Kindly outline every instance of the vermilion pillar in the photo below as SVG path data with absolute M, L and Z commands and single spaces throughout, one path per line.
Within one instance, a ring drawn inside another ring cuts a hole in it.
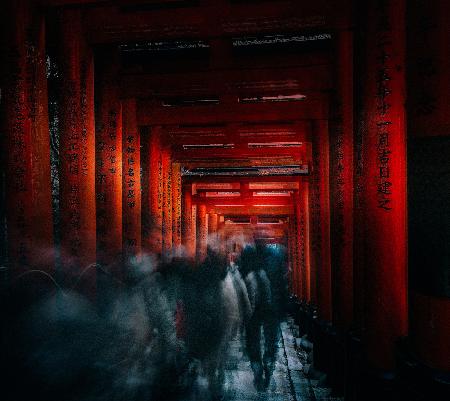
M 97 260 L 104 267 L 113 271 L 118 275 L 123 274 L 119 263 L 122 259 L 122 125 L 122 107 L 119 97 L 117 82 L 117 67 L 118 60 L 114 53 L 106 52 L 102 56 L 102 60 L 107 60 L 108 64 L 98 68 L 100 77 L 97 92 L 98 111 L 96 135 L 96 177 L 97 211 Z
M 155 126 L 151 128 L 149 146 L 150 150 L 149 165 L 149 179 L 150 211 L 150 220 L 149 224 L 150 228 L 151 251 L 160 256 L 162 252 L 162 227 L 163 205 L 163 174 L 161 152 L 161 144 L 160 127 Z
M 297 296 L 301 299 L 303 299 L 302 274 L 303 263 L 302 256 L 302 244 L 300 243 L 301 219 L 301 207 L 299 199 L 299 195 L 296 190 L 293 195 L 294 222 L 293 230 L 294 248 L 294 252 L 295 256 L 294 263 L 296 288 Z
M 192 237 L 192 243 L 193 257 L 196 257 L 197 253 L 197 249 L 199 242 L 197 232 L 198 223 L 197 225 L 198 208 L 196 204 L 192 204 L 192 234 L 191 239 Z
M 32 193 L 32 145 L 31 122 L 28 112 L 29 104 L 26 78 L 27 66 L 26 29 L 28 29 L 29 13 L 24 1 L 18 1 L 9 3 L 12 18 L 9 22 L 3 17 L 3 22 L 9 25 L 2 27 L 7 31 L 5 43 L 7 52 L 4 97 L 4 104 L 2 124 L 5 134 L 5 147 L 8 151 L 4 152 L 6 176 L 6 206 L 8 246 L 8 256 L 13 274 L 17 274 L 22 269 L 31 266 L 32 248 Z
M 289 218 L 289 225 L 288 229 L 289 235 L 290 264 L 291 272 L 291 289 L 294 294 L 298 297 L 300 296 L 298 285 L 298 266 L 297 243 L 296 217 L 293 213 Z
M 172 165 L 172 237 L 173 245 L 178 252 L 182 244 L 182 199 L 181 167 L 179 163 L 174 162 Z
M 32 176 L 33 196 L 33 215 L 32 219 L 33 229 L 33 265 L 41 269 L 52 271 L 54 266 L 53 225 L 50 168 L 50 144 L 47 87 L 45 37 L 45 18 L 40 12 L 34 10 L 30 29 L 28 31 L 28 58 L 27 62 L 29 98 L 29 112 L 31 123 Z M 81 82 L 85 82 L 83 76 Z
M 407 314 L 406 195 L 406 138 L 405 115 L 405 0 L 395 1 L 391 0 L 382 2 L 372 0 L 367 4 L 365 58 L 364 70 L 366 74 L 363 86 L 363 117 L 365 126 L 363 131 L 364 205 L 366 234 L 365 239 L 365 279 L 366 283 L 365 292 L 366 302 L 365 321 L 367 354 L 370 362 L 376 367 L 389 370 L 394 367 L 394 344 L 397 338 L 407 334 L 408 323 Z
M 218 217 L 217 213 L 212 212 L 208 214 L 208 229 L 209 235 L 208 240 L 210 245 L 214 247 L 217 247 L 217 241 L 218 221 Z
M 168 147 L 163 147 L 161 159 L 162 159 L 162 174 L 163 188 L 162 211 L 162 246 L 163 256 L 166 257 L 171 253 L 172 249 L 172 168 L 170 148 Z
M 218 231 L 217 235 L 218 241 L 218 245 L 220 252 L 224 255 L 228 254 L 227 253 L 227 244 L 224 227 L 225 226 L 224 221 L 224 216 L 219 214 L 218 215 Z
M 122 102 L 123 133 L 122 146 L 123 154 L 122 158 L 123 168 L 122 178 L 123 232 L 123 244 L 124 256 L 126 260 L 131 257 L 136 257 L 140 255 L 141 251 L 141 188 L 140 165 L 140 136 L 137 125 L 136 116 L 136 99 L 127 99 Z
M 310 178 L 310 223 L 311 233 L 310 237 L 311 251 L 311 260 L 313 261 L 316 284 L 315 292 L 319 315 L 324 320 L 331 321 L 332 314 L 331 297 L 331 276 L 330 253 L 330 217 L 329 194 L 329 147 L 328 124 L 326 120 L 317 120 L 312 123 L 312 170 Z
M 195 257 L 195 232 L 193 229 L 193 222 L 192 199 L 192 184 L 188 184 L 183 187 L 183 198 L 182 221 L 182 242 L 186 252 L 187 256 L 193 258 Z
M 333 302 L 333 322 L 342 329 L 349 329 L 353 320 L 353 48 L 352 31 L 340 31 L 336 40 L 336 54 L 335 81 L 337 86 L 330 112 L 332 119 L 330 123 L 330 191 L 331 247 Z
M 92 127 L 93 102 L 92 97 L 92 71 L 81 74 L 81 64 L 85 62 L 91 66 L 92 61 L 88 56 L 82 43 L 81 14 L 79 10 L 63 10 L 61 13 L 59 59 L 61 81 L 60 104 L 60 185 L 61 247 L 62 263 L 65 274 L 78 282 L 81 273 L 83 276 L 83 286 L 88 286 L 91 292 L 95 284 L 95 278 L 93 270 L 88 268 L 95 260 L 95 232 L 91 232 L 95 224 L 95 209 L 93 200 L 94 188 L 92 165 L 88 165 L 91 160 L 93 150 L 87 151 L 88 141 L 92 141 L 93 132 L 88 132 Z
M 206 209 L 206 204 L 198 204 L 197 207 L 197 235 L 196 253 L 198 261 L 202 261 L 206 257 L 207 251 L 208 226 L 208 224 Z
M 296 229 L 295 236 L 297 243 L 298 286 L 299 297 L 300 296 L 302 300 L 309 302 L 309 248 L 308 225 L 307 193 L 301 183 L 300 185 L 300 189 L 294 193 L 294 209 L 296 220 Z
M 311 273 L 310 264 L 310 251 L 309 244 L 310 246 L 309 233 L 309 204 L 308 200 L 309 196 L 309 185 L 307 179 L 305 179 L 300 182 L 299 193 L 300 214 L 299 239 L 299 243 L 301 251 L 302 271 L 302 290 L 303 298 L 307 303 L 311 302 L 311 290 L 310 277 Z

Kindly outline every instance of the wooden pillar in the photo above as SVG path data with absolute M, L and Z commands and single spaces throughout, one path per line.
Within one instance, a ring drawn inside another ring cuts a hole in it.
M 122 161 L 123 167 L 122 184 L 123 226 L 123 244 L 124 258 L 125 262 L 130 258 L 138 257 L 141 253 L 141 192 L 140 161 L 140 136 L 137 125 L 136 116 L 136 99 L 127 99 L 122 102 L 123 134 L 122 146 L 123 152 Z
M 386 370 L 394 369 L 394 344 L 398 338 L 407 334 L 408 325 L 407 312 L 406 197 L 406 158 L 405 95 L 405 1 L 368 1 L 364 23 L 366 36 L 364 67 L 365 75 L 362 91 L 362 113 L 364 124 L 363 136 L 364 146 L 363 150 L 365 241 L 365 296 L 366 300 L 365 321 L 365 341 L 369 362 L 375 367 Z
M 151 252 L 151 244 L 152 240 L 151 233 L 151 212 L 150 207 L 151 202 L 150 175 L 150 132 L 149 127 L 144 126 L 139 129 L 141 148 L 140 146 L 141 176 L 141 221 L 142 229 L 141 240 L 142 252 L 147 253 Z
M 199 243 L 197 232 L 197 228 L 198 226 L 197 221 L 198 211 L 198 207 L 196 204 L 192 204 L 192 220 L 191 218 L 192 224 L 192 249 L 193 257 L 196 258 L 197 256 L 197 247 Z
M 352 31 L 340 31 L 336 40 L 336 55 L 335 80 L 337 87 L 331 107 L 330 138 L 330 209 L 331 231 L 330 235 L 331 245 L 333 308 L 333 323 L 343 329 L 349 329 L 353 320 L 353 48 Z
M 33 205 L 32 221 L 33 227 L 33 259 L 32 264 L 37 268 L 53 272 L 54 264 L 53 223 L 50 166 L 50 142 L 48 108 L 47 75 L 46 77 L 45 19 L 44 15 L 33 9 L 33 18 L 27 37 L 28 49 L 27 68 L 29 72 L 28 79 L 29 114 L 31 121 L 31 134 Z
M 2 123 L 5 134 L 4 142 L 5 150 L 3 157 L 5 158 L 6 190 L 6 219 L 8 244 L 7 249 L 12 275 L 16 275 L 32 265 L 32 239 L 33 233 L 32 220 L 33 196 L 32 179 L 32 144 L 31 121 L 29 115 L 29 94 L 27 88 L 27 55 L 26 34 L 29 22 L 30 12 L 24 0 L 9 3 L 10 21 L 3 17 L 5 35 L 6 57 L 4 91 L 2 98 L 2 118 Z
M 296 216 L 295 213 L 289 216 L 289 228 L 288 226 L 289 233 L 289 240 L 290 258 L 291 280 L 291 288 L 293 293 L 296 297 L 300 298 L 300 293 L 298 285 L 298 265 L 297 242 Z
M 310 264 L 310 255 L 309 224 L 309 204 L 308 200 L 309 196 L 309 186 L 308 181 L 305 179 L 300 182 L 299 194 L 300 214 L 300 222 L 299 243 L 301 251 L 302 275 L 302 290 L 303 298 L 307 303 L 311 302 L 311 290 L 310 277 L 311 273 Z
M 296 248 L 297 258 L 298 290 L 299 296 L 303 301 L 308 301 L 307 293 L 308 281 L 307 272 L 309 271 L 307 258 L 308 254 L 308 237 L 306 232 L 307 228 L 307 219 L 308 213 L 305 207 L 305 191 L 301 184 L 299 191 L 294 193 L 294 210 L 296 222 L 295 229 Z
M 119 97 L 117 81 L 118 56 L 111 51 L 105 51 L 101 58 L 108 64 L 98 68 L 100 78 L 97 93 L 98 112 L 96 132 L 96 167 L 97 219 L 97 260 L 103 266 L 119 276 L 123 273 L 120 264 L 122 257 L 122 122 L 122 107 Z
M 208 223 L 206 209 L 206 204 L 198 204 L 197 207 L 197 242 L 196 247 L 197 245 L 196 251 L 197 259 L 199 262 L 203 261 L 206 256 L 207 252 Z
M 218 217 L 217 213 L 212 212 L 208 214 L 208 245 L 214 247 L 217 251 L 218 249 L 217 237 L 218 225 Z
M 156 126 L 151 128 L 150 137 L 149 178 L 150 208 L 150 232 L 151 230 L 150 238 L 152 239 L 151 250 L 155 255 L 162 255 L 162 226 L 163 204 L 163 174 L 161 153 L 161 131 L 160 127 Z
M 165 145 L 162 150 L 162 171 L 163 191 L 162 214 L 162 247 L 163 257 L 168 257 L 172 251 L 172 168 L 170 148 Z
M 179 163 L 174 162 L 172 165 L 172 238 L 173 246 L 178 253 L 182 244 L 182 199 L 181 167 Z
M 313 302 L 317 304 L 320 318 L 327 321 L 331 321 L 332 314 L 331 293 L 330 239 L 329 188 L 329 147 L 328 124 L 325 120 L 317 120 L 312 123 L 312 168 L 310 186 L 310 222 L 311 234 L 310 238 L 311 250 L 311 258 L 314 268 L 311 279 L 311 285 L 315 285 Z
M 82 42 L 83 34 L 81 26 L 81 12 L 77 10 L 63 10 L 61 13 L 59 58 L 61 85 L 60 102 L 60 183 L 61 262 L 68 282 L 75 281 L 79 282 L 81 273 L 83 277 L 83 287 L 88 287 L 87 291 L 95 291 L 95 272 L 88 267 L 95 262 L 95 209 L 93 198 L 95 191 L 92 175 L 92 149 L 87 148 L 92 145 L 92 120 L 93 112 L 92 87 L 93 81 L 92 60 Z M 81 64 L 85 66 L 82 72 Z
M 218 244 L 220 252 L 224 255 L 227 255 L 227 243 L 225 233 L 225 229 L 224 216 L 218 214 Z
M 192 184 L 188 184 L 183 187 L 183 199 L 182 222 L 182 242 L 186 253 L 188 257 L 193 258 L 195 257 L 195 233 L 193 229 L 193 223 L 192 200 Z

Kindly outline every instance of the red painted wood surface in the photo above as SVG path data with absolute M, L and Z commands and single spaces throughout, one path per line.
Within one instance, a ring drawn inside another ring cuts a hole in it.
M 136 121 L 136 99 L 127 99 L 122 101 L 122 115 L 123 125 L 122 148 L 122 159 L 123 168 L 122 179 L 123 235 L 123 247 L 125 262 L 128 258 L 137 257 L 141 254 L 141 202 L 140 151 L 140 136 Z
M 289 81 L 290 85 L 282 94 L 304 94 L 310 99 L 320 98 L 323 92 L 328 90 L 332 87 L 329 66 L 322 60 L 312 60 L 312 65 L 271 68 L 262 68 L 257 65 L 247 69 L 243 68 L 225 70 L 222 64 L 219 69 L 197 72 L 192 72 L 140 74 L 126 74 L 121 80 L 121 86 L 124 96 L 147 98 L 155 96 L 161 97 L 174 98 L 182 93 L 188 93 L 195 90 L 195 96 L 202 97 L 232 92 L 237 96 L 238 92 L 242 97 L 256 95 L 261 91 L 261 86 L 267 86 L 264 90 L 265 94 L 276 93 L 277 89 L 270 90 L 270 84 L 279 81 Z M 256 89 L 247 89 L 243 92 L 242 86 L 249 87 L 260 86 Z
M 304 245 L 301 241 L 301 232 L 304 221 L 302 221 L 302 210 L 299 197 L 299 193 L 296 191 L 293 195 L 293 208 L 294 212 L 293 217 L 294 224 L 292 233 L 293 237 L 295 254 L 294 264 L 295 280 L 295 286 L 297 295 L 300 299 L 304 299 L 303 286 L 303 271 L 304 267 L 303 252 L 303 245 Z
M 30 11 L 23 0 L 9 4 L 12 18 L 9 22 L 3 18 L 6 39 L 5 43 L 7 54 L 5 61 L 6 72 L 4 93 L 5 97 L 2 126 L 5 134 L 4 144 L 7 151 L 1 156 L 5 158 L 6 182 L 6 206 L 8 245 L 8 255 L 13 276 L 22 273 L 23 269 L 32 266 L 32 246 L 33 228 L 31 222 L 33 204 L 32 197 L 33 193 L 32 182 L 32 139 L 31 120 L 29 116 L 29 88 L 27 84 L 27 56 L 26 35 L 30 18 Z
M 149 176 L 150 208 L 150 225 L 151 250 L 153 253 L 161 255 L 162 251 L 162 218 L 163 212 L 162 208 L 163 202 L 163 176 L 162 171 L 160 127 L 152 127 L 150 134 Z
M 329 141 L 328 122 L 324 120 L 312 122 L 312 172 L 310 178 L 309 204 L 310 206 L 310 252 L 312 268 L 311 271 L 311 280 L 312 302 L 317 304 L 319 315 L 324 320 L 331 321 L 332 315 L 332 303 L 330 247 L 330 215 L 329 192 Z
M 188 184 L 183 186 L 183 194 L 182 199 L 183 203 L 182 212 L 182 242 L 188 257 L 193 258 L 195 257 L 196 250 L 195 249 L 195 234 L 193 223 L 192 198 L 192 184 Z
M 257 123 L 279 121 L 294 121 L 307 119 L 326 119 L 328 116 L 327 102 L 323 100 L 307 100 L 303 101 L 282 103 L 268 103 L 215 105 L 205 106 L 190 106 L 189 108 L 159 107 L 155 107 L 154 101 L 147 101 L 143 100 L 139 102 L 138 111 L 138 125 L 149 125 L 156 124 L 160 125 L 189 124 L 210 124 L 244 122 L 253 122 Z
M 123 143 L 122 116 L 122 107 L 116 82 L 117 65 L 104 66 L 96 95 L 98 100 L 99 110 L 97 118 L 96 141 L 96 166 L 97 222 L 97 259 L 99 263 L 119 276 L 123 273 L 119 262 L 122 260 L 123 240 L 122 225 L 122 194 L 123 154 L 122 147 Z M 110 53 L 107 59 L 110 63 Z
M 216 213 L 208 213 L 208 246 L 210 246 L 214 249 L 217 250 L 220 248 L 218 242 L 217 243 L 218 237 L 218 214 Z
M 299 293 L 297 283 L 297 257 L 296 246 L 295 223 L 295 215 L 291 215 L 289 218 L 288 229 L 289 240 L 288 244 L 289 250 L 289 258 L 290 280 L 290 290 L 295 296 L 299 297 Z
M 50 144 L 47 89 L 45 37 L 46 33 L 44 15 L 33 9 L 31 27 L 27 30 L 28 36 L 27 40 L 29 44 L 27 61 L 29 100 L 29 113 L 31 121 L 32 175 L 33 197 L 33 266 L 52 272 L 54 267 L 53 224 L 50 169 Z
M 200 203 L 197 207 L 197 213 L 196 242 L 196 257 L 198 261 L 202 261 L 206 257 L 207 251 L 208 227 L 208 222 L 207 218 L 206 205 Z
M 302 264 L 302 292 L 304 300 L 309 303 L 311 302 L 311 288 L 310 243 L 310 239 L 309 195 L 309 184 L 307 178 L 303 178 L 300 184 L 299 194 L 300 214 L 300 224 L 299 243 L 302 254 L 301 256 Z
M 93 170 L 92 161 L 92 146 L 93 80 L 92 69 L 82 71 L 81 65 L 92 66 L 82 42 L 81 15 L 80 10 L 65 10 L 61 12 L 60 29 L 59 61 L 61 70 L 60 126 L 60 177 L 61 251 L 63 268 L 68 281 L 72 281 L 78 285 L 87 286 L 90 292 L 95 291 L 95 273 L 89 266 L 95 262 L 95 217 L 96 213 L 93 198 L 95 192 L 94 183 L 92 179 Z M 90 132 L 84 131 L 90 128 Z
M 405 2 L 391 0 L 379 4 L 375 1 L 369 1 L 366 24 L 365 65 L 366 77 L 363 88 L 363 115 L 365 126 L 363 133 L 364 146 L 363 150 L 365 249 L 365 320 L 367 353 L 370 363 L 379 368 L 386 369 L 394 369 L 394 343 L 398 338 L 407 334 L 408 326 L 407 297 L 407 224 L 406 181 L 405 71 Z
M 178 163 L 172 163 L 172 239 L 173 245 L 178 252 L 182 244 L 182 190 L 181 169 L 181 165 Z
M 349 329 L 353 320 L 353 42 L 352 31 L 342 31 L 338 34 L 335 52 L 336 56 L 335 79 L 337 86 L 335 101 L 330 104 L 333 109 L 330 113 L 332 117 L 330 125 L 330 228 L 333 293 L 333 323 L 343 329 Z
M 162 250 L 164 257 L 168 256 L 172 251 L 173 240 L 172 237 L 172 196 L 172 166 L 170 150 L 169 146 L 163 146 L 161 158 L 162 166 L 162 182 L 163 186 L 162 203 Z
M 234 3 L 222 2 L 218 4 L 206 3 L 202 6 L 163 9 L 154 11 L 132 12 L 121 12 L 121 8 L 112 6 L 100 7 L 93 7 L 88 9 L 86 25 L 89 30 L 89 36 L 94 43 L 117 43 L 117 41 L 133 41 L 158 40 L 162 38 L 187 37 L 203 38 L 236 35 L 250 35 L 256 32 L 290 31 L 296 33 L 304 29 L 329 29 L 336 24 L 337 17 L 342 11 L 340 4 L 331 4 L 327 1 L 322 0 L 314 2 L 278 1 L 271 1 L 260 3 Z M 46 0 L 48 4 L 69 3 L 69 0 Z M 333 18 L 328 17 L 332 14 Z

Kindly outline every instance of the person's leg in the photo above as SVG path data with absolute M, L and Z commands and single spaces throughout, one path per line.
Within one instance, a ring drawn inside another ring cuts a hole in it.
M 254 375 L 254 380 L 255 388 L 259 391 L 262 385 L 262 378 L 263 372 L 261 356 L 261 326 L 259 322 L 255 319 L 251 319 L 246 329 L 246 347 L 248 356 L 250 360 L 251 367 Z
M 270 381 L 275 365 L 276 356 L 278 348 L 280 330 L 279 325 L 278 319 L 274 318 L 268 318 L 264 323 L 264 352 L 263 361 L 265 378 L 264 383 L 266 387 L 269 385 Z

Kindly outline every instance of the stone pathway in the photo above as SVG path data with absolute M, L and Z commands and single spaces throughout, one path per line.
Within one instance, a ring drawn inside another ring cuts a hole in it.
M 312 376 L 312 371 L 310 365 L 311 356 L 304 350 L 309 344 L 298 337 L 298 329 L 291 319 L 281 324 L 281 338 L 274 372 L 267 391 L 258 393 L 253 384 L 253 375 L 249 361 L 244 355 L 240 341 L 233 341 L 230 345 L 230 356 L 225 375 L 225 400 L 230 401 L 234 400 L 239 401 L 342 401 L 342 399 L 330 397 L 331 390 L 323 385 L 325 377 L 314 372 L 314 379 L 308 377 L 308 373 Z

